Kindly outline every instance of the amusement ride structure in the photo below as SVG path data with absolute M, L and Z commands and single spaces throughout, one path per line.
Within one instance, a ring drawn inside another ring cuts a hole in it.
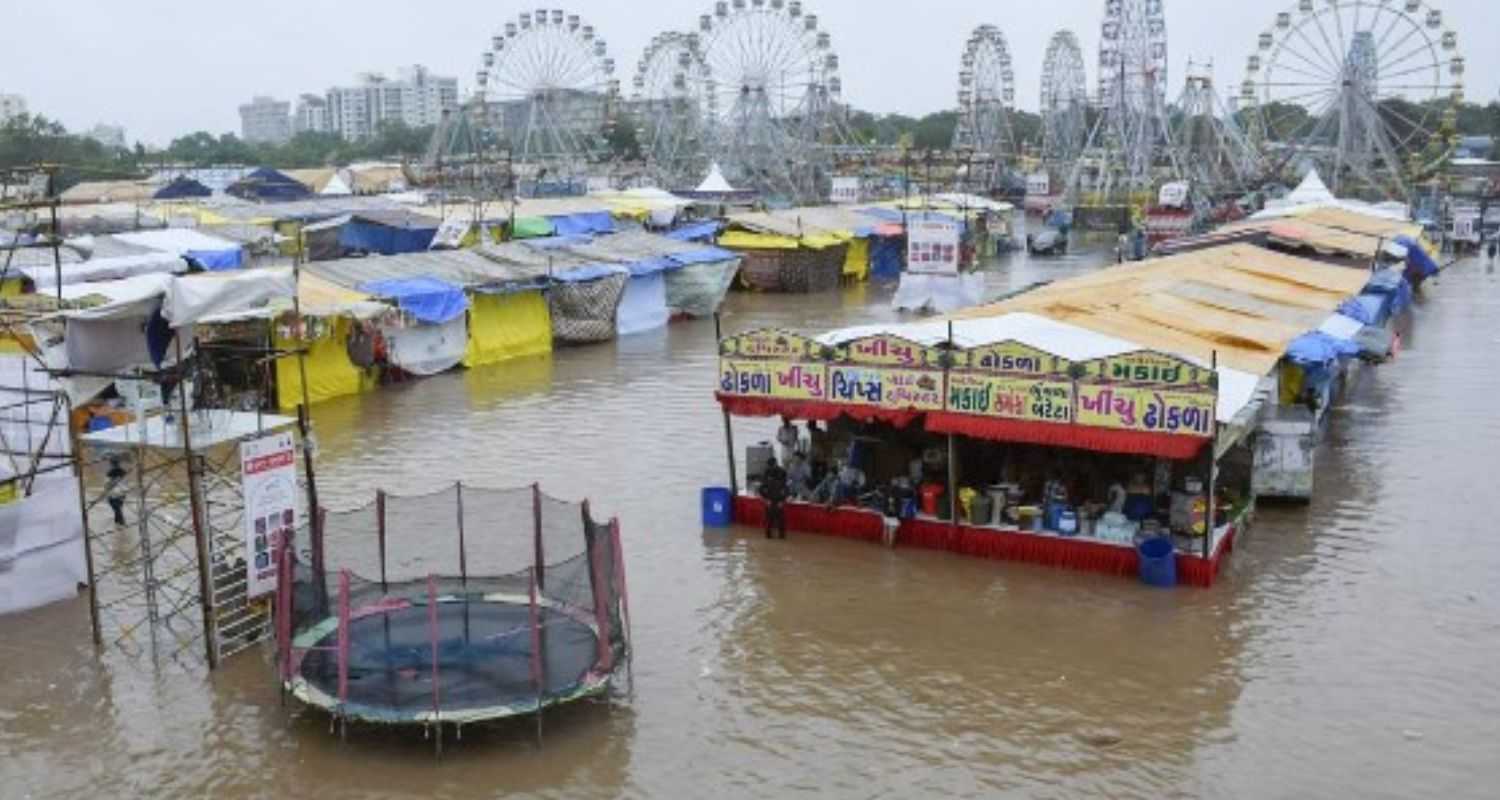
M 707 149 L 712 133 L 711 123 L 717 116 L 718 91 L 711 70 L 703 57 L 699 34 L 668 32 L 654 37 L 642 56 L 633 79 L 633 103 L 637 136 L 650 178 L 660 186 L 677 187 L 694 185 L 710 168 Z
M 1010 50 L 1004 34 L 996 26 L 985 24 L 975 29 L 968 39 L 962 56 L 958 80 L 959 113 L 953 141 L 953 150 L 974 157 L 969 179 L 975 188 L 987 191 L 998 187 L 1016 153 L 1016 143 L 1012 123 L 1016 100 L 1015 78 Z
M 1081 48 L 1075 35 L 1070 31 L 1064 30 L 1052 35 L 1045 56 L 1041 82 L 1040 101 L 1043 141 L 1042 160 L 1047 167 L 1070 165 L 1079 158 L 1088 135 L 1088 105 L 1086 69 Z
M 1247 59 L 1247 74 L 1241 89 L 1241 103 L 1254 111 L 1251 133 L 1281 178 L 1290 181 L 1301 168 L 1316 166 L 1334 192 L 1380 199 L 1409 199 L 1415 183 L 1431 175 L 1448 158 L 1454 144 L 1454 112 L 1463 95 L 1464 58 L 1459 54 L 1457 34 L 1446 26 L 1442 12 L 1419 0 L 1300 0 L 1294 8 L 1277 14 L 1271 27 L 1258 36 L 1256 51 Z

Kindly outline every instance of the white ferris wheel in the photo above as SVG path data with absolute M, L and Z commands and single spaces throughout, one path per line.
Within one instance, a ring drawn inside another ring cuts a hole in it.
M 1016 151 L 1011 117 L 1015 111 L 1015 78 L 1010 50 L 1003 32 L 995 26 L 986 24 L 975 29 L 968 39 L 961 59 L 958 80 L 959 115 L 954 135 L 954 149 L 971 151 L 985 157 L 997 166 L 1008 161 Z
M 1463 96 L 1464 58 L 1459 52 L 1457 34 L 1446 26 L 1443 12 L 1419 0 L 1301 0 L 1295 7 L 1277 14 L 1271 27 L 1259 35 L 1255 53 L 1248 58 L 1246 78 L 1241 88 L 1241 103 L 1255 110 L 1253 133 L 1281 172 L 1308 166 L 1318 167 L 1332 190 L 1379 198 L 1408 198 L 1414 184 L 1443 162 L 1452 148 L 1452 114 Z
M 669 32 L 654 37 L 642 57 L 633 80 L 633 95 L 637 137 L 650 174 L 660 184 L 670 186 L 688 186 L 705 174 L 709 166 L 708 153 L 712 122 L 717 116 L 718 97 L 711 69 L 703 57 L 700 34 Z
M 1056 33 L 1050 41 L 1045 55 L 1041 83 L 1040 110 L 1043 126 L 1043 162 L 1049 164 L 1069 164 L 1081 155 L 1088 133 L 1088 105 L 1086 69 L 1081 46 L 1072 31 L 1063 30 Z
M 709 152 L 721 164 L 730 182 L 770 194 L 806 199 L 823 196 L 831 167 L 829 144 L 837 129 L 842 90 L 837 53 L 833 50 L 831 36 L 819 28 L 817 15 L 805 12 L 800 0 L 718 0 L 710 13 L 700 16 L 697 30 L 706 67 L 694 91 L 712 112 L 713 144 Z
M 607 159 L 620 88 L 605 40 L 577 15 L 558 9 L 538 9 L 534 12 L 523 12 L 492 37 L 476 76 L 478 96 L 501 126 L 515 162 L 537 168 L 551 168 L 565 164 L 579 166 Z

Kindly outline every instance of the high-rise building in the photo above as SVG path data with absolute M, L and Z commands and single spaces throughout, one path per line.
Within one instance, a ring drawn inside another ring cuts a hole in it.
M 327 91 L 327 113 L 329 129 L 350 140 L 367 138 L 377 132 L 381 124 L 388 121 L 400 121 L 411 127 L 433 126 L 440 123 L 445 112 L 458 108 L 458 92 L 457 79 L 432 75 L 425 67 L 419 65 L 399 70 L 395 81 L 377 73 L 360 74 L 354 86 L 332 88 Z
M 329 115 L 328 99 L 312 94 L 303 94 L 298 99 L 292 122 L 292 131 L 293 135 L 306 132 L 325 133 L 331 130 Z
M 291 138 L 291 106 L 289 102 L 279 101 L 263 96 L 256 96 L 251 102 L 239 107 L 242 126 L 242 139 L 247 142 L 257 143 L 283 144 Z
M 0 123 L 3 123 L 14 117 L 26 114 L 28 110 L 26 101 L 21 95 L 0 93 Z
M 104 124 L 100 123 L 82 135 L 86 138 L 93 140 L 107 148 L 116 149 L 125 149 L 127 145 L 126 131 L 123 126 Z

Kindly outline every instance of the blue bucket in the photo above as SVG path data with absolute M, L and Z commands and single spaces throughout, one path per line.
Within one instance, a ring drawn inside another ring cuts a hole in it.
M 1142 582 L 1153 587 L 1171 588 L 1177 585 L 1175 546 L 1169 537 L 1158 537 L 1143 541 L 1138 545 L 1139 567 L 1139 576 Z
M 707 487 L 702 490 L 702 522 L 704 527 L 719 528 L 727 528 L 731 526 L 733 519 L 732 496 L 731 489 L 724 487 Z

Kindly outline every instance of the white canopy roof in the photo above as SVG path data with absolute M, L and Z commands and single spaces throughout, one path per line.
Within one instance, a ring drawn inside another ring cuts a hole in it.
M 718 163 L 713 163 L 708 175 L 696 190 L 696 192 L 729 194 L 737 191 L 726 179 Z
M 235 242 L 187 228 L 171 228 L 167 229 L 118 234 L 114 237 L 118 240 L 157 251 L 173 253 L 180 256 L 193 252 L 220 252 L 240 249 L 240 245 Z
M 1331 192 L 1316 170 L 1311 170 L 1299 186 L 1283 198 L 1267 202 L 1265 209 L 1253 215 L 1251 219 L 1272 219 L 1293 216 L 1317 209 L 1331 207 L 1379 218 L 1405 221 L 1409 218 L 1404 205 L 1397 203 L 1370 204 L 1361 201 L 1339 199 Z

